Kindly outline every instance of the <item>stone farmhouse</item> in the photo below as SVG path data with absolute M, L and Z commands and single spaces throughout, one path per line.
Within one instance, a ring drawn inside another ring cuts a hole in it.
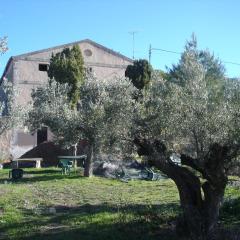
M 1 81 L 11 81 L 16 86 L 20 93 L 15 100 L 19 103 L 24 106 L 31 100 L 31 91 L 46 84 L 48 80 L 47 72 L 51 56 L 56 53 L 61 51 L 65 48 L 70 48 L 74 45 L 79 45 L 83 55 L 85 67 L 98 79 L 110 80 L 114 77 L 123 77 L 125 73 L 125 70 L 128 65 L 133 63 L 133 60 L 119 53 L 105 47 L 91 40 L 88 39 L 79 41 L 54 47 L 20 55 L 11 57 L 8 62 L 1 78 Z M 0 141 L 0 148 L 2 152 L 8 152 L 7 155 L 11 154 L 15 158 L 20 156 L 27 151 L 45 141 L 50 141 L 52 138 L 52 133 L 46 128 L 41 129 L 34 134 L 27 133 L 26 131 L 20 130 L 12 130 L 4 139 Z

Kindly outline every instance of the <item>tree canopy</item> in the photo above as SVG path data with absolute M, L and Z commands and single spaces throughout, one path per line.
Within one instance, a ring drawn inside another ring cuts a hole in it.
M 18 116 L 18 111 L 14 111 L 13 109 L 14 97 L 14 92 L 12 84 L 8 83 L 5 81 L 4 81 L 1 86 L 0 91 L 0 97 L 1 95 L 0 104 L 0 135 L 1 135 L 6 131 L 10 129 L 18 123 L 18 120 L 20 120 Z
M 4 37 L 0 38 L 0 55 L 1 55 L 7 51 L 8 50 L 7 41 L 7 37 Z
M 15 97 L 19 94 L 16 88 L 12 83 L 8 82 L 8 79 L 4 78 L 3 78 L 1 82 L 0 91 L 0 135 L 13 128 L 13 127 L 20 126 L 22 125 L 25 119 L 26 114 L 28 107 L 24 108 L 20 106 L 14 101 Z M 8 50 L 7 39 L 7 37 L 2 37 L 4 38 L 0 38 L 0 55 L 4 53 Z
M 223 75 L 219 74 L 221 68 L 218 67 L 213 70 L 206 70 L 205 62 L 199 60 L 198 50 L 194 46 L 194 52 L 188 42 L 177 69 L 172 72 L 177 73 L 179 77 L 175 80 L 181 80 L 182 85 L 174 81 L 156 80 L 151 85 L 144 97 L 141 108 L 136 109 L 135 120 L 135 143 L 138 147 L 138 153 L 147 157 L 149 164 L 153 165 L 161 170 L 171 178 L 176 184 L 179 190 L 180 200 L 184 215 L 184 224 L 192 239 L 207 239 L 216 231 L 219 210 L 227 182 L 227 174 L 229 167 L 240 151 L 240 117 L 239 113 L 240 107 L 240 89 L 238 83 L 230 88 L 223 88 L 219 98 L 219 89 L 209 85 L 209 79 L 214 79 L 221 82 Z M 181 160 L 181 167 L 173 162 L 176 156 Z M 218 60 L 212 59 L 211 61 L 215 62 Z
M 80 88 L 81 99 L 79 101 L 77 109 L 70 108 L 70 104 L 67 96 L 70 89 L 66 84 L 59 86 L 53 82 L 46 87 L 37 91 L 33 92 L 33 108 L 29 115 L 29 120 L 32 130 L 40 128 L 42 124 L 49 127 L 54 134 L 55 141 L 67 147 L 74 145 L 82 139 L 88 140 L 89 152 L 85 168 L 85 176 L 91 176 L 92 172 L 92 160 L 96 154 L 103 146 L 108 147 L 109 145 L 113 145 L 113 140 L 116 142 L 121 140 L 121 135 L 127 135 L 129 128 L 129 122 L 125 115 L 124 111 L 130 112 L 134 100 L 132 100 L 131 96 L 134 90 L 130 82 L 129 82 L 124 79 L 112 79 L 112 81 L 107 83 L 99 80 L 88 78 Z
M 169 70 L 169 77 L 170 81 L 174 82 L 183 86 L 185 86 L 186 82 L 186 70 L 184 69 L 185 63 L 189 59 L 188 56 L 190 52 L 193 56 L 194 54 L 195 59 L 202 67 L 205 76 L 204 77 L 206 84 L 209 89 L 208 94 L 215 98 L 223 97 L 225 82 L 225 68 L 219 59 L 214 56 L 209 50 L 199 50 L 197 47 L 197 40 L 195 35 L 193 33 L 191 40 L 186 43 L 185 47 L 185 51 L 182 53 L 181 58 L 178 64 L 174 65 Z M 190 74 L 188 77 L 192 77 Z
M 51 57 L 48 71 L 48 75 L 50 79 L 54 79 L 57 83 L 63 84 L 67 83 L 70 87 L 69 96 L 72 103 L 72 104 L 76 106 L 77 101 L 79 100 L 80 94 L 80 88 L 81 84 L 83 84 L 85 77 L 84 78 L 85 73 L 83 57 L 82 56 L 81 51 L 78 45 L 74 45 L 70 50 L 70 48 L 66 48 L 61 51 L 62 52 L 57 53 Z
M 133 65 L 128 65 L 125 72 L 125 77 L 127 77 L 131 80 L 133 84 L 137 89 L 141 90 L 149 85 L 151 79 L 152 71 L 153 71 L 151 66 L 148 62 L 147 60 L 141 59 L 139 60 L 135 60 L 133 63 Z

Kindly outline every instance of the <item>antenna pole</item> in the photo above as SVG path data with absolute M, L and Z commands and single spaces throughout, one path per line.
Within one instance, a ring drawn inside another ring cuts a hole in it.
M 133 61 L 134 59 L 135 55 L 134 57 L 135 53 L 134 55 L 135 51 L 135 33 L 134 31 L 132 35 L 133 37 Z
M 149 64 L 151 64 L 151 60 L 152 48 L 150 43 L 149 50 Z
M 132 57 L 134 61 L 135 58 L 135 34 L 138 32 L 136 31 L 132 31 L 128 33 L 132 35 Z

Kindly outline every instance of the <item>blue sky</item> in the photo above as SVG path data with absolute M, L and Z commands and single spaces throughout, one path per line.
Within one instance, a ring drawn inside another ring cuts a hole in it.
M 186 40 L 190 38 L 193 31 L 196 35 L 198 40 L 199 48 L 203 49 L 207 48 L 223 61 L 240 63 L 240 34 L 239 30 L 240 22 L 240 17 L 239 13 L 240 5 L 240 0 L 134 0 L 31 0 L 0 0 L 0 36 L 7 35 L 9 40 L 9 51 L 0 57 L 0 73 L 1 75 L 9 57 L 20 54 L 88 38 L 129 57 L 132 57 L 132 35 L 128 33 L 132 31 L 137 31 L 135 35 L 135 58 L 148 58 L 148 51 L 150 43 L 153 47 L 179 52 L 183 50 Z M 158 51 L 154 51 L 152 55 L 152 65 L 156 68 L 164 70 L 166 66 L 171 67 L 172 63 L 177 63 L 180 55 Z M 227 77 L 240 77 L 240 65 L 225 64 Z

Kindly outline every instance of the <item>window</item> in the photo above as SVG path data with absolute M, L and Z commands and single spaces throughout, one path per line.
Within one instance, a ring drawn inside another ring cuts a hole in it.
M 39 64 L 39 71 L 44 71 L 44 72 L 48 71 L 48 64 Z
M 92 67 L 85 67 L 84 70 L 85 68 L 85 73 L 93 73 L 93 71 Z
M 84 51 L 84 55 L 88 57 L 92 56 L 93 53 L 92 52 L 90 49 L 85 49 Z

